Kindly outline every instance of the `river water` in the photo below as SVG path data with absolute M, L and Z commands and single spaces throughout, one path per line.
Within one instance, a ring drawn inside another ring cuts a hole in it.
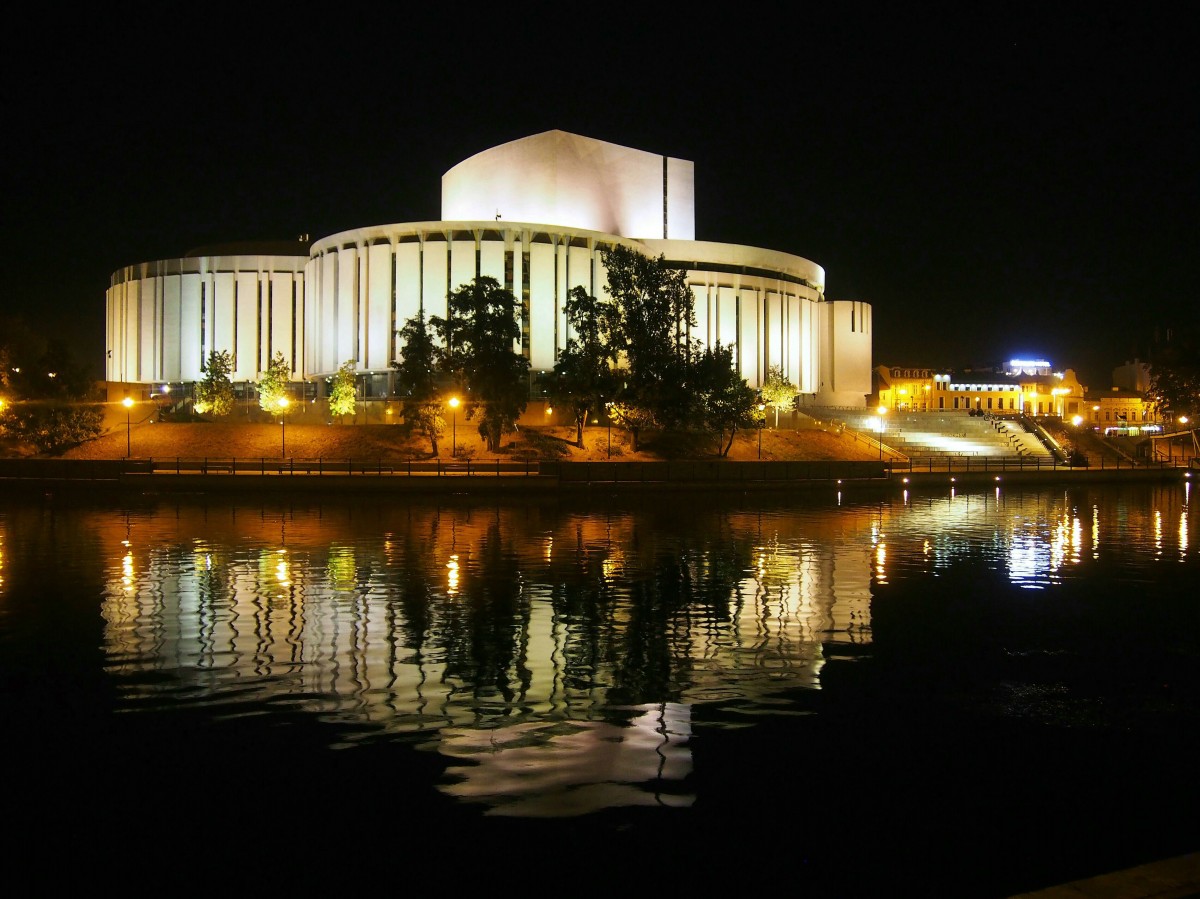
M 722 878 L 745 887 L 787 883 L 802 894 L 1003 896 L 1196 849 L 1200 710 L 1200 538 L 1189 526 L 1191 485 L 1185 483 L 893 494 L 876 497 L 631 496 L 534 504 L 507 500 L 143 497 L 112 506 L 54 497 L 0 500 L 0 658 L 15 857 L 46 861 L 63 876 L 128 873 L 229 888 L 231 864 L 256 872 L 262 890 L 291 875 L 303 884 L 363 885 L 396 866 L 436 867 L 441 884 L 533 886 L 539 874 L 565 869 L 581 886 L 655 884 L 696 893 Z

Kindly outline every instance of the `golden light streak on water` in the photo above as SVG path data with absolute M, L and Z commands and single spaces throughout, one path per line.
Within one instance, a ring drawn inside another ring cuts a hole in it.
M 447 596 L 456 596 L 459 592 L 459 558 L 457 554 L 453 554 L 445 566 L 447 570 Z

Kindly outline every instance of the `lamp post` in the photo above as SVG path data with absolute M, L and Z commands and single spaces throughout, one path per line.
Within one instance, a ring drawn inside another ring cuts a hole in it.
M 877 410 L 879 417 L 879 436 L 878 440 L 879 448 L 879 458 L 882 462 L 882 438 L 884 426 L 884 417 L 887 411 L 887 407 L 880 405 Z
M 452 410 L 452 457 L 456 457 L 457 448 L 456 447 L 456 423 L 457 411 L 460 401 L 456 395 L 449 399 L 448 404 Z
M 130 411 L 134 402 L 131 397 L 127 396 L 121 401 L 126 410 L 127 436 L 127 449 L 126 458 L 131 457 L 131 434 Z
M 765 404 L 759 403 L 757 407 L 759 414 L 759 428 L 758 451 L 757 456 L 760 461 L 761 459 L 762 445 L 762 435 L 765 425 Z
M 612 402 L 605 402 L 606 413 L 607 445 L 606 458 L 611 458 L 611 410 Z
M 290 404 L 288 397 L 284 396 L 278 399 L 277 404 L 280 410 L 281 430 L 281 459 L 286 457 L 286 416 L 287 410 Z

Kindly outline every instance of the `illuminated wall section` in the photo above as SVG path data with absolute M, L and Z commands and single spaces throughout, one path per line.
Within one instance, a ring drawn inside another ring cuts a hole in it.
M 292 282 L 307 261 L 305 256 L 196 256 L 135 264 L 113 274 L 106 295 L 108 350 L 106 357 L 106 379 L 119 382 L 172 382 L 200 380 L 202 363 L 213 349 L 237 353 L 238 379 L 255 379 L 260 356 L 265 364 L 268 350 L 274 345 L 292 359 Z M 287 298 L 285 307 L 271 302 L 272 296 L 281 290 Z M 302 309 L 304 289 L 296 289 L 296 305 Z
M 371 244 L 367 257 L 367 276 L 364 280 L 368 286 L 367 313 L 364 319 L 366 323 L 366 332 L 363 344 L 365 351 L 363 367 L 369 370 L 386 370 L 391 364 L 392 332 L 397 325 L 392 325 L 392 248 L 386 240 L 379 239 Z
M 555 130 L 527 137 L 485 150 L 451 168 L 442 178 L 442 214 L 445 221 L 501 221 L 536 222 L 551 226 L 590 230 L 629 237 L 691 240 L 695 237 L 694 163 Z
M 820 304 L 820 331 L 821 337 L 819 373 L 821 385 L 818 390 L 819 402 L 830 405 L 865 405 L 865 396 L 872 391 L 870 372 L 871 346 L 871 305 L 855 301 L 833 301 Z

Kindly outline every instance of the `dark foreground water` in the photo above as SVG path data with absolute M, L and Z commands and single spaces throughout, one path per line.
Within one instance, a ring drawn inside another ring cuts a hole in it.
M 815 498 L 651 497 L 544 505 L 470 500 L 142 498 L 114 508 L 51 497 L 0 500 L 0 675 L 9 866 L 37 868 L 42 884 L 88 882 L 124 892 L 410 892 L 419 885 L 447 893 L 711 893 L 716 885 L 800 894 L 1002 896 L 1197 849 L 1200 730 L 1200 538 L 1189 529 L 1189 487 L 1176 485 L 918 494 L 853 501 L 833 493 Z

